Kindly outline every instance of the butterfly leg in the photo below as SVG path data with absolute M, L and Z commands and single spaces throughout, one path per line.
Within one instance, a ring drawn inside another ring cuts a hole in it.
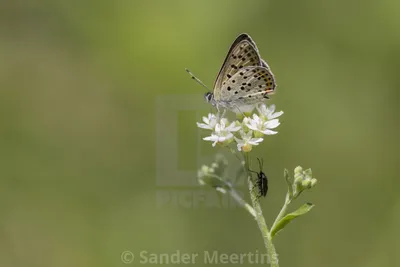
M 220 110 L 218 104 L 216 104 L 215 107 L 217 110 L 217 121 L 221 120 L 220 119 Z
M 218 112 L 217 113 L 217 121 L 219 121 L 225 116 L 226 110 L 225 108 L 223 111 L 221 116 L 220 112 L 221 113 L 218 107 L 217 108 Z
M 226 111 L 226 109 L 224 109 L 221 117 L 222 119 L 225 115 Z
M 239 111 L 239 114 L 240 112 L 242 116 L 245 117 L 247 117 L 245 115 L 240 109 L 237 105 L 233 106 Z

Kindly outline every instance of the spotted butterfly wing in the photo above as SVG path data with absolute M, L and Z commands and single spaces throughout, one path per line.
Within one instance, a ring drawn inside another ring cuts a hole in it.
M 265 98 L 268 93 L 273 92 L 276 86 L 274 77 L 267 64 L 260 56 L 256 45 L 247 34 L 241 34 L 236 39 L 231 46 L 215 82 L 213 91 L 215 102 L 229 108 L 243 104 L 250 104 L 258 102 Z
M 225 106 L 229 108 L 239 107 L 243 105 L 251 105 L 260 102 L 268 97 L 268 94 L 274 92 L 275 84 L 274 77 L 268 68 L 261 66 L 252 66 L 241 70 L 235 74 L 222 85 L 220 94 L 222 99 L 218 100 Z
M 227 80 L 232 75 L 237 72 L 237 67 L 239 67 L 241 62 L 245 66 L 256 65 L 260 65 L 260 58 L 255 44 L 247 34 L 240 34 L 235 40 L 231 46 L 218 74 L 216 80 L 214 84 L 214 88 L 220 88 L 223 82 Z M 247 58 L 252 55 L 253 62 Z M 248 56 L 246 54 L 247 52 L 252 53 Z M 256 60 L 256 62 L 253 61 Z

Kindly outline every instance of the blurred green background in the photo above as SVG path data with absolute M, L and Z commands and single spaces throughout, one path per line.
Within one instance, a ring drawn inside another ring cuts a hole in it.
M 126 266 L 119 257 L 126 249 L 137 255 L 144 250 L 155 253 L 200 253 L 217 250 L 222 253 L 264 252 L 263 243 L 255 221 L 241 208 L 212 207 L 194 199 L 203 188 L 196 186 L 196 169 L 216 152 L 209 143 L 201 142 L 195 121 L 212 109 L 202 99 L 202 88 L 190 80 L 183 68 L 188 67 L 206 83 L 211 86 L 232 41 L 241 32 L 248 32 L 257 43 L 263 58 L 268 61 L 277 79 L 277 92 L 269 101 L 285 112 L 278 135 L 270 137 L 255 151 L 255 155 L 262 157 L 270 180 L 270 191 L 263 203 L 264 213 L 269 224 L 274 219 L 283 202 L 286 187 L 282 174 L 285 167 L 292 170 L 296 166 L 311 167 L 320 184 L 294 204 L 292 209 L 306 201 L 316 203 L 315 209 L 286 228 L 275 240 L 281 266 L 399 266 L 400 226 L 399 166 L 400 2 L 391 0 L 377 1 L 254 1 L 139 1 L 134 0 L 104 1 L 17 1 L 0 2 L 0 266 Z M 177 164 L 169 167 L 183 172 L 193 184 L 163 185 L 159 178 L 174 182 L 174 176 L 157 168 L 160 163 L 170 164 L 168 154 L 177 156 Z M 175 122 L 160 117 L 166 104 L 178 109 Z M 178 110 L 187 101 L 200 104 L 192 110 Z M 170 142 L 177 145 L 166 152 L 159 144 Z M 172 201 L 173 197 L 184 198 L 185 205 Z M 159 202 L 160 192 L 171 199 Z M 194 266 L 205 265 L 200 258 Z M 135 260 L 130 266 L 143 266 Z

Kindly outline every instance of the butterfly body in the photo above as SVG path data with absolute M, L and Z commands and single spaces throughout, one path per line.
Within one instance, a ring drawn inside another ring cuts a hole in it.
M 248 34 L 240 34 L 232 44 L 214 84 L 213 92 L 206 93 L 205 97 L 206 101 L 217 107 L 223 107 L 231 110 L 248 105 L 253 105 L 267 99 L 269 94 L 274 91 L 276 86 L 275 79 L 268 65 L 260 56 L 256 45 L 252 40 Z

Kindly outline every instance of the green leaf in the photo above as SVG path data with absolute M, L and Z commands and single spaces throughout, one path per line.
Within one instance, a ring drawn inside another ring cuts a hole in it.
M 288 199 L 292 199 L 293 197 L 293 189 L 290 176 L 289 173 L 290 172 L 286 169 L 284 169 L 284 176 L 287 183 L 289 196 L 290 198 Z
M 273 229 L 271 229 L 271 237 L 273 237 L 280 231 L 288 224 L 293 220 L 296 218 L 309 212 L 314 206 L 312 203 L 307 203 L 303 205 L 295 211 L 286 215 L 277 223 Z

